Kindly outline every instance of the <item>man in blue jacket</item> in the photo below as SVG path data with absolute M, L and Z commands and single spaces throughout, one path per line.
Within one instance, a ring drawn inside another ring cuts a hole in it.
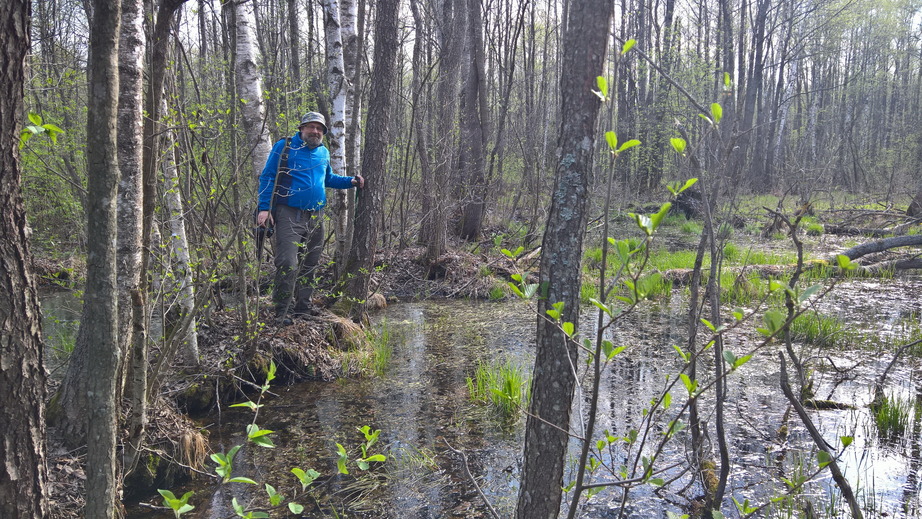
M 289 140 L 283 139 L 276 143 L 260 176 L 257 226 L 274 225 L 276 241 L 275 260 L 276 271 L 273 298 L 277 315 L 285 324 L 288 314 L 301 315 L 313 312 L 311 300 L 315 283 L 313 278 L 324 244 L 323 216 L 322 211 L 326 203 L 325 188 L 345 189 L 364 186 L 364 179 L 359 175 L 352 177 L 336 175 L 331 168 L 329 151 L 321 142 L 327 130 L 325 116 L 316 112 L 309 112 L 302 117 L 298 132 Z M 287 160 L 281 164 L 284 155 Z

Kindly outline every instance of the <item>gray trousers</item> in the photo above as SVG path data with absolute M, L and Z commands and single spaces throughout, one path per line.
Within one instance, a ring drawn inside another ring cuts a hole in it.
M 291 311 L 298 312 L 309 310 L 315 282 L 314 274 L 321 255 L 324 240 L 323 217 L 322 211 L 306 211 L 280 204 L 274 211 L 276 248 L 275 261 L 276 270 L 273 297 L 277 313 L 281 315 Z

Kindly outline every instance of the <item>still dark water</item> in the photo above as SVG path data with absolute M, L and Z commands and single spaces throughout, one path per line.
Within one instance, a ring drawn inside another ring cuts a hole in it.
M 296 480 L 288 471 L 294 466 L 322 473 L 313 496 L 301 499 L 307 517 L 429 518 L 456 517 L 487 517 L 486 510 L 465 472 L 464 461 L 447 446 L 465 451 L 471 473 L 502 517 L 512 516 L 521 468 L 524 422 L 504 423 L 492 411 L 469 400 L 465 383 L 480 360 L 509 359 L 529 369 L 533 361 L 535 318 L 532 308 L 520 302 L 437 301 L 392 305 L 375 323 L 392 334 L 393 355 L 385 373 L 376 377 L 275 387 L 259 413 L 258 425 L 274 431 L 275 449 L 245 448 L 236 456 L 234 474 L 270 483 L 289 497 L 295 492 Z M 895 441 L 879 439 L 867 405 L 871 401 L 873 380 L 887 367 L 898 340 L 920 332 L 922 282 L 916 277 L 887 281 L 851 281 L 836 289 L 835 295 L 820 305 L 820 312 L 844 319 L 852 329 L 877 337 L 873 342 L 833 350 L 798 344 L 799 353 L 812 365 L 817 397 L 855 405 L 853 409 L 810 412 L 829 444 L 841 449 L 840 436 L 856 438 L 838 459 L 868 517 L 919 517 L 920 412 L 911 413 L 909 432 Z M 788 498 L 784 481 L 816 470 L 815 447 L 796 418 L 788 418 L 788 404 L 779 390 L 778 344 L 756 351 L 751 361 L 727 379 L 726 419 L 731 453 L 731 473 L 724 510 L 728 517 L 740 517 L 730 497 L 760 505 L 778 497 L 777 503 L 762 510 L 757 517 L 804 517 L 805 505 L 819 517 L 848 517 L 847 507 L 825 470 Z M 685 347 L 686 307 L 682 290 L 675 290 L 670 300 L 649 304 L 607 334 L 614 344 L 628 346 L 602 376 L 598 432 L 627 437 L 632 429 L 643 430 L 645 410 L 682 367 L 672 345 Z M 661 490 L 646 484 L 629 492 L 622 516 L 632 518 L 667 518 L 669 513 L 687 513 L 686 505 L 702 493 L 699 484 L 680 468 L 688 464 L 685 431 L 667 444 L 657 464 L 667 468 L 657 476 L 671 482 Z M 201 478 L 187 488 L 173 490 L 178 494 L 193 489 L 195 510 L 183 517 L 236 517 L 230 500 L 265 507 L 265 491 L 243 483 L 219 485 Z M 366 474 L 336 475 L 337 442 L 354 456 L 364 436 L 356 428 L 366 425 L 383 432 L 373 451 L 388 454 L 388 462 Z M 220 452 L 244 442 L 251 411 L 225 407 L 201 423 L 209 431 L 211 448 Z M 885 392 L 916 406 L 922 397 L 917 357 L 906 356 L 891 372 Z M 619 517 L 622 492 L 610 489 L 590 499 L 579 515 L 594 518 Z M 675 417 L 687 394 L 681 384 L 672 389 L 673 407 L 657 419 L 642 454 L 650 455 L 662 436 L 663 424 Z M 620 444 L 602 454 L 602 461 L 616 468 L 635 459 L 639 447 Z M 758 334 L 743 330 L 727 335 L 727 348 L 742 356 L 758 342 Z M 580 393 L 574 403 L 574 430 L 580 431 L 590 395 Z M 127 517 L 172 517 L 172 513 L 155 512 L 133 505 Z M 709 424 L 714 420 L 713 405 L 703 397 L 702 419 Z M 594 326 L 594 309 L 584 308 L 583 330 Z M 573 441 L 567 481 L 575 465 L 577 443 Z M 713 361 L 708 358 L 701 376 L 706 379 Z M 599 470 L 594 482 L 613 478 Z M 708 445 L 713 446 L 714 426 L 709 426 Z M 159 495 L 144 501 L 160 505 Z

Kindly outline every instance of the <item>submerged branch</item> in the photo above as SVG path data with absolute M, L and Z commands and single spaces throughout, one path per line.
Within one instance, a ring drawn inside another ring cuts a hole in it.
M 828 466 L 831 472 L 833 479 L 842 493 L 843 497 L 849 505 L 853 519 L 863 519 L 863 514 L 857 502 L 850 485 L 839 468 L 831 448 L 816 428 L 806 411 L 794 393 L 789 383 L 786 368 L 786 362 L 783 353 L 779 352 L 780 366 L 780 385 L 784 394 L 801 419 L 818 449 L 828 454 Z

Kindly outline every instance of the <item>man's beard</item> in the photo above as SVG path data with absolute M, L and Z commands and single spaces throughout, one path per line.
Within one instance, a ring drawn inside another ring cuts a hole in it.
M 309 136 L 305 141 L 307 145 L 311 148 L 315 148 L 321 145 L 322 143 L 322 137 Z

